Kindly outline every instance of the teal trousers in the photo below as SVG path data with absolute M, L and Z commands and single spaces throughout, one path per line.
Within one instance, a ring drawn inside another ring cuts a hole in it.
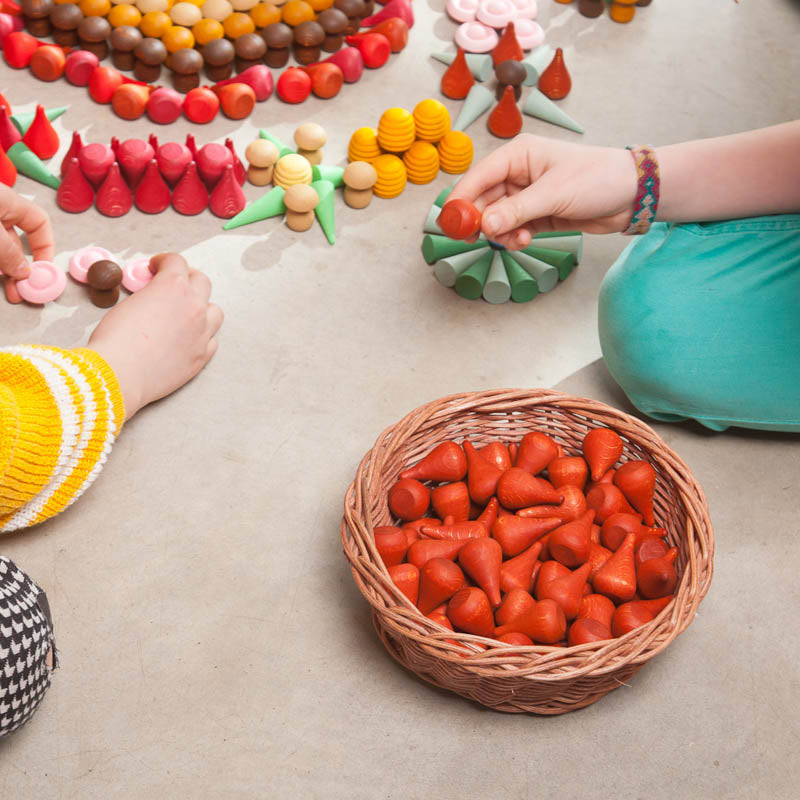
M 755 429 L 800 432 L 800 215 L 781 215 L 715 223 L 681 224 L 656 223 L 646 235 L 634 239 L 607 273 L 600 290 L 598 316 L 600 344 L 609 371 L 632 402 L 644 414 L 661 421 L 695 420 L 714 431 L 732 426 Z

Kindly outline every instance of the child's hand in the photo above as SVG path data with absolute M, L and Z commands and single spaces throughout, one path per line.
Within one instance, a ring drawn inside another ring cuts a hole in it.
M 630 152 L 622 149 L 571 144 L 523 133 L 473 165 L 457 184 L 449 197 L 470 200 L 482 213 L 482 231 L 489 238 L 511 249 L 521 249 L 529 245 L 533 234 L 548 231 L 582 230 L 593 234 L 624 231 L 632 216 L 637 187 L 637 174 L 634 160 Z
M 223 314 L 218 305 L 209 302 L 211 287 L 209 279 L 202 273 L 189 267 L 182 257 L 173 253 L 155 255 L 150 263 L 156 274 L 148 285 L 113 308 L 90 335 L 89 346 L 100 354 L 114 370 L 122 391 L 128 420 L 142 407 L 173 392 L 194 377 L 213 356 L 217 348 L 216 334 L 223 320 Z
M 52 228 L 47 214 L 37 206 L 19 196 L 10 187 L 0 184 L 0 250 L 0 274 L 16 280 L 27 277 L 29 271 L 28 264 L 22 244 L 15 228 L 22 230 L 27 236 L 34 260 L 52 260 L 54 255 L 54 242 Z

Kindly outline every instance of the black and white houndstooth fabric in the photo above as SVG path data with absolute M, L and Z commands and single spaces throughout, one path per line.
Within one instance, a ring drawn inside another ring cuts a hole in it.
M 52 647 L 55 654 L 54 640 L 49 608 L 44 592 L 9 559 L 0 556 L 0 737 L 10 733 L 22 726 L 34 713 L 51 682 L 51 669 L 47 662 L 48 653 Z

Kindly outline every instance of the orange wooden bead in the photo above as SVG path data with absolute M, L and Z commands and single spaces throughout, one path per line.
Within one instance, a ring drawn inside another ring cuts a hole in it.
M 235 12 L 227 17 L 223 22 L 223 27 L 226 35 L 233 40 L 241 36 L 255 31 L 255 24 L 252 18 L 248 14 L 240 12 Z
M 117 27 L 125 25 L 133 27 L 137 27 L 140 23 L 142 19 L 142 14 L 136 6 L 126 3 L 120 3 L 112 7 L 108 13 L 107 20 L 112 27 Z
M 33 52 L 29 63 L 29 67 L 32 73 L 39 79 L 43 81 L 53 81 L 58 79 L 64 72 L 66 61 L 66 57 L 62 48 L 52 45 L 44 45 Z
M 255 92 L 250 86 L 244 83 L 231 83 L 215 88 L 216 93 L 220 101 L 220 105 L 224 114 L 231 119 L 242 119 L 248 116 L 253 110 L 256 100 Z
M 287 24 L 294 27 L 304 22 L 314 20 L 316 16 L 314 10 L 310 4 L 304 0 L 288 0 L 282 8 L 282 20 Z
M 193 48 L 195 43 L 194 37 L 191 31 L 187 28 L 180 26 L 172 26 L 162 35 L 161 40 L 169 53 L 173 53 L 184 48 Z
M 197 44 L 202 46 L 215 39 L 223 38 L 225 34 L 223 26 L 219 21 L 208 18 L 203 18 L 192 27 L 192 32 L 195 38 Z
M 481 213 L 472 203 L 463 199 L 454 199 L 446 202 L 438 218 L 438 222 L 445 236 L 456 240 L 467 239 L 479 233 L 481 225 Z
M 249 14 L 257 28 L 264 28 L 271 24 L 276 23 L 281 21 L 281 12 L 279 8 L 271 2 L 261 2 L 250 9 Z
M 154 38 L 160 38 L 171 28 L 173 24 L 168 14 L 160 11 L 152 11 L 145 14 L 142 18 L 139 24 L 139 28 L 143 36 Z
M 111 9 L 110 0 L 80 0 L 79 7 L 84 16 L 107 16 Z
M 150 95 L 150 87 L 132 83 L 126 83 L 117 87 L 112 95 L 111 104 L 113 109 L 117 115 L 126 120 L 135 120 L 143 115 Z

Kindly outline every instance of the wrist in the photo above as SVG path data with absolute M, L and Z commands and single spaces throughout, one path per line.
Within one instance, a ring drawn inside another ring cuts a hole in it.
M 636 189 L 633 210 L 628 226 L 623 232 L 628 235 L 639 235 L 647 233 L 652 223 L 656 218 L 660 197 L 660 173 L 657 155 L 654 148 L 644 145 L 634 145 L 626 148 L 630 153 L 636 168 Z
M 143 405 L 142 394 L 136 375 L 136 371 L 128 362 L 126 356 L 101 338 L 90 338 L 87 349 L 97 355 L 107 366 L 118 386 L 124 412 L 123 420 L 128 421 Z

